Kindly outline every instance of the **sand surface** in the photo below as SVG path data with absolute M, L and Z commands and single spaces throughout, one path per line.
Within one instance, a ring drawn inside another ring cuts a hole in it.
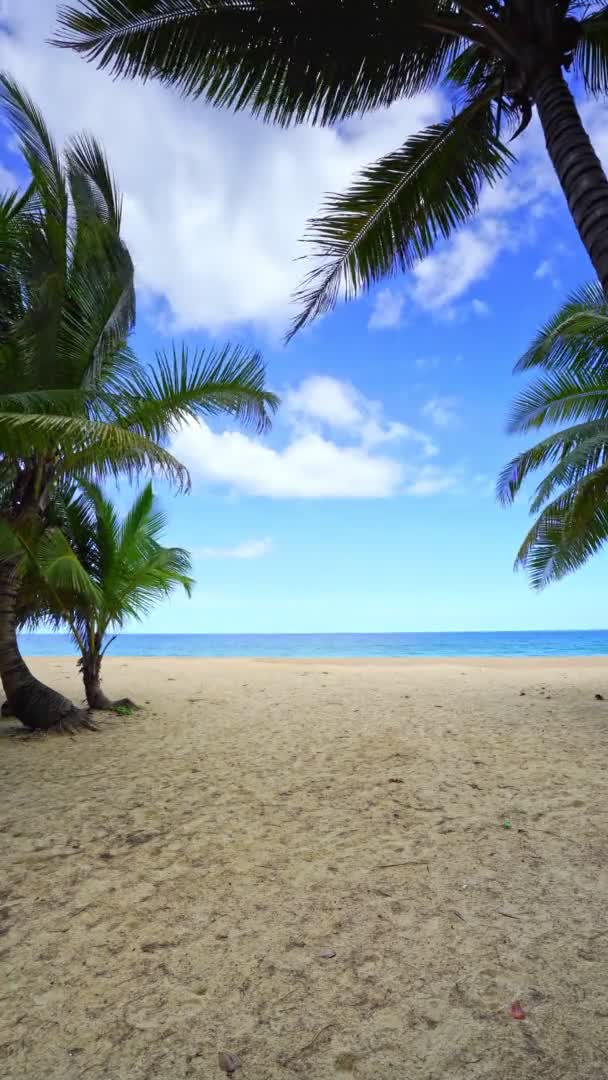
M 230 1051 L 240 1057 L 238 1080 L 358 1078 L 365 1080 L 607 1080 L 608 1069 L 608 660 L 402 662 L 115 659 L 107 662 L 104 686 L 113 696 L 132 695 L 145 706 L 137 715 L 104 719 L 98 734 L 22 740 L 9 720 L 0 725 L 0 1075 L 6 1080 L 170 1080 L 220 1078 L 218 1051 Z M 81 698 L 73 660 L 33 660 L 35 673 Z M 512 1000 L 520 999 L 528 1018 L 520 1023 L 507 1013 Z

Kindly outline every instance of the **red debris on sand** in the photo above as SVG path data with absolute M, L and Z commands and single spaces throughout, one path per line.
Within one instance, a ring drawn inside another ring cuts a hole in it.
M 521 1004 L 517 999 L 510 1005 L 509 1012 L 512 1018 L 516 1020 L 526 1020 L 526 1014 Z

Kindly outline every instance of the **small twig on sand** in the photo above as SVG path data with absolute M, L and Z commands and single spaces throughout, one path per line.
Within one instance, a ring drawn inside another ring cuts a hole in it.
M 415 866 L 419 865 L 428 866 L 428 860 L 410 860 L 412 861 L 407 861 L 388 864 L 381 864 L 371 868 L 375 870 L 409 866 Z
M 515 920 L 521 921 L 521 917 L 502 910 L 497 909 L 497 913 L 505 917 Z
M 290 1063 L 300 1056 L 310 1051 L 316 1044 L 322 1035 L 334 1025 L 330 1023 L 320 1029 L 309 1042 L 300 1048 L 293 1054 L 290 1057 L 283 1059 L 283 1064 L 286 1065 Z

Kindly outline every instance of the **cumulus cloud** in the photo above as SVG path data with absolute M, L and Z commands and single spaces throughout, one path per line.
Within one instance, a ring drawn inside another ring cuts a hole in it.
M 215 432 L 206 422 L 188 422 L 173 438 L 171 449 L 189 468 L 195 480 L 245 495 L 278 498 L 383 498 L 404 494 L 423 496 L 456 489 L 462 480 L 459 469 L 442 467 L 439 463 L 430 464 L 428 458 L 438 455 L 438 447 L 428 434 L 399 421 L 388 419 L 379 404 L 368 399 L 350 384 L 327 376 L 315 375 L 285 393 L 282 417 L 287 429 L 279 446 L 238 431 Z
M 116 81 L 69 51 L 53 49 L 45 42 L 54 30 L 57 0 L 17 0 L 8 5 L 5 18 L 12 33 L 0 33 L 0 65 L 13 73 L 40 104 L 58 139 L 86 127 L 102 140 L 124 196 L 124 230 L 136 263 L 139 288 L 164 307 L 164 323 L 171 329 L 204 328 L 215 332 L 229 324 L 253 322 L 274 332 L 284 328 L 289 318 L 289 297 L 303 274 L 300 241 L 307 219 L 317 212 L 326 191 L 344 189 L 361 166 L 402 142 L 412 132 L 434 120 L 442 110 L 439 96 L 431 93 L 399 103 L 381 113 L 350 121 L 333 130 L 301 125 L 288 130 L 183 99 L 170 90 L 152 82 Z
M 472 284 L 484 277 L 493 265 L 500 253 L 507 247 L 513 247 L 515 238 L 506 225 L 497 219 L 492 218 L 480 221 L 474 228 L 464 229 L 457 233 L 449 243 L 441 247 L 416 266 L 413 271 L 414 284 L 413 297 L 420 306 L 426 310 L 438 312 L 449 310 L 452 303 L 464 294 Z
M 206 559 L 226 559 L 249 560 L 263 557 L 271 553 L 274 547 L 273 541 L 269 538 L 254 540 L 248 540 L 231 547 L 206 547 L 194 548 L 191 552 L 194 557 Z
M 368 329 L 373 330 L 392 329 L 401 326 L 403 310 L 406 300 L 404 292 L 389 288 L 384 288 L 379 291 L 375 299 L 372 311 L 368 323 Z
M 424 418 L 428 419 L 438 428 L 444 429 L 456 426 L 460 422 L 456 408 L 458 401 L 453 397 L 443 397 L 437 396 L 428 400 L 421 408 L 421 414 Z
M 331 429 L 340 430 L 354 436 L 363 446 L 374 447 L 384 443 L 405 440 L 418 444 L 428 457 L 438 454 L 438 449 L 431 438 L 423 432 L 401 422 L 386 420 L 381 403 L 368 399 L 351 384 L 330 376 L 314 375 L 307 377 L 296 389 L 288 389 L 281 399 L 288 418 L 296 428 L 303 426 L 306 432 L 312 424 L 326 425 Z

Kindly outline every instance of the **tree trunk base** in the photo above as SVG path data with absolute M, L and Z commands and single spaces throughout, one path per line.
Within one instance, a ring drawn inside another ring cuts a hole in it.
M 87 694 L 87 699 L 89 707 L 92 711 L 100 711 L 115 712 L 125 710 L 134 711 L 139 710 L 140 707 L 128 697 L 115 700 L 109 699 L 101 689 L 97 688 L 95 692 Z
M 12 713 L 28 730 L 38 732 L 53 731 L 59 733 L 73 735 L 82 730 L 96 731 L 98 728 L 85 711 L 77 708 L 66 697 L 33 678 L 23 686 L 18 688 L 7 703 Z

